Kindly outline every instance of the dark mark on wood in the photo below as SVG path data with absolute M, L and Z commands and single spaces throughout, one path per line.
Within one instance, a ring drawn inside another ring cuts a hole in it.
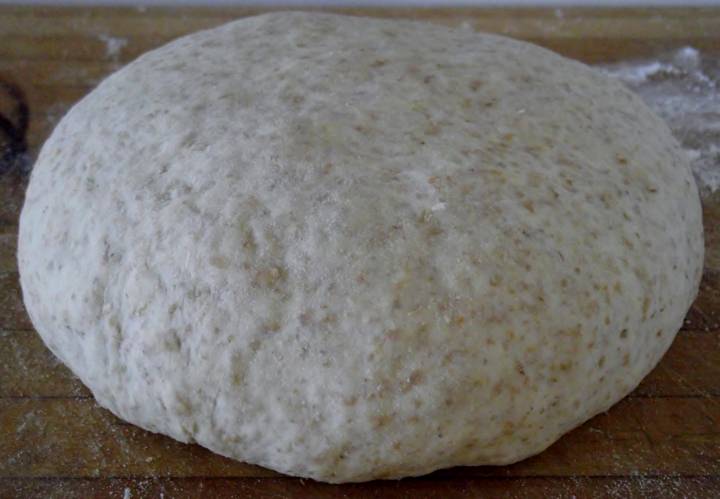
M 26 134 L 28 129 L 30 113 L 25 94 L 18 85 L 0 76 L 0 174 L 12 172 L 24 176 L 30 172 L 30 165 Z

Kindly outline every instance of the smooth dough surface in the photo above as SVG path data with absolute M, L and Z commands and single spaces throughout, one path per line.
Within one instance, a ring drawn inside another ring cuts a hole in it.
M 102 405 L 127 421 L 185 442 L 196 442 L 221 454 L 288 473 L 334 482 L 417 475 L 448 466 L 511 463 L 541 451 L 563 434 L 618 401 L 637 385 L 669 347 L 697 290 L 702 268 L 703 244 L 699 197 L 686 160 L 665 124 L 620 84 L 539 47 L 500 37 L 418 23 L 315 14 L 277 13 L 245 19 L 185 37 L 144 55 L 104 81 L 68 113 L 45 144 L 33 172 L 21 218 L 19 260 L 24 299 L 33 322 L 49 348 L 81 378 Z

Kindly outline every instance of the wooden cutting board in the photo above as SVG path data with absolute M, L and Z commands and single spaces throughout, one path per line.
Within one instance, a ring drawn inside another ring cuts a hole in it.
M 704 202 L 707 260 L 700 294 L 670 351 L 639 388 L 613 408 L 570 433 L 542 454 L 512 466 L 454 468 L 416 479 L 335 486 L 283 476 L 263 468 L 231 461 L 192 445 L 184 445 L 124 423 L 96 405 L 88 391 L 46 349 L 34 331 L 21 302 L 15 256 L 17 224 L 26 180 L 17 172 L 30 165 L 57 119 L 103 77 L 143 52 L 180 35 L 246 15 L 258 13 L 259 9 L 159 8 L 37 8 L 0 6 L 0 114 L 0 155 L 8 172 L 0 175 L 0 497 L 115 497 L 120 498 L 157 497 L 428 497 L 720 497 L 720 193 Z M 598 63 L 653 56 L 688 44 L 720 61 L 720 9 L 497 9 L 344 9 L 345 13 L 418 19 L 500 33 L 529 40 L 585 62 Z

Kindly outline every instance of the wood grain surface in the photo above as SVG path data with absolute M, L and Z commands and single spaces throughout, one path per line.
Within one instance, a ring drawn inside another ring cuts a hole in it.
M 0 6 L 0 116 L 0 194 L 0 498 L 57 497 L 79 498 L 290 497 L 386 497 L 390 498 L 471 497 L 720 497 L 720 192 L 703 203 L 706 233 L 706 266 L 699 296 L 674 344 L 655 370 L 623 401 L 562 438 L 544 453 L 511 466 L 453 468 L 415 479 L 335 486 L 283 476 L 269 470 L 225 459 L 195 445 L 185 445 L 127 424 L 96 405 L 88 390 L 43 346 L 22 306 L 15 256 L 17 225 L 28 171 L 40 147 L 62 114 L 104 77 L 138 55 L 180 35 L 261 11 L 247 8 L 91 8 L 40 8 Z M 570 57 L 593 63 L 650 57 L 688 44 L 711 56 L 720 58 L 720 9 L 497 9 L 339 9 L 346 13 L 383 17 L 412 18 L 500 33 L 538 43 Z

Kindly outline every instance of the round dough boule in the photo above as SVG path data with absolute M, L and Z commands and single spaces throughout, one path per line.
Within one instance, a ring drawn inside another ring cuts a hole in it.
M 702 268 L 703 244 L 699 197 L 686 159 L 663 122 L 625 88 L 585 66 L 531 45 L 500 37 L 406 21 L 389 21 L 321 14 L 278 13 L 245 19 L 185 37 L 144 55 L 105 80 L 66 115 L 45 144 L 33 172 L 20 224 L 19 261 L 24 299 L 33 322 L 47 345 L 91 390 L 100 404 L 125 420 L 184 442 L 196 442 L 220 454 L 288 473 L 334 482 L 417 475 L 448 466 L 511 463 L 541 451 L 563 434 L 627 395 L 668 349 L 697 290 Z

